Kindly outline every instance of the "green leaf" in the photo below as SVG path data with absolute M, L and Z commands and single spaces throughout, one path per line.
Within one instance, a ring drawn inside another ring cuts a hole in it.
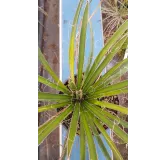
M 74 56 L 75 50 L 75 43 L 74 45 L 75 40 L 77 25 L 79 17 L 83 2 L 84 2 L 84 0 L 80 0 L 75 14 L 72 26 L 72 29 L 70 37 L 69 56 L 69 60 L 70 74 L 71 78 L 74 84 L 74 58 L 75 54 Z
M 88 122 L 89 123 L 93 133 L 100 147 L 100 148 L 104 155 L 107 160 L 111 160 L 111 158 L 102 140 L 99 134 L 99 133 L 96 128 L 93 122 L 93 120 L 89 113 L 89 110 L 88 112 L 86 108 L 85 111 L 85 115 Z
M 121 67 L 125 66 L 126 67 L 127 62 L 128 64 L 128 58 L 127 58 L 122 61 L 118 63 L 113 67 L 106 72 L 93 86 L 95 89 L 96 86 L 100 86 L 100 84 L 102 84 L 107 80 L 108 80 L 109 77 L 110 79 L 111 75 L 113 75 L 116 71 L 120 71 L 118 70 L 122 68 Z
M 105 82 L 103 82 L 105 83 L 101 85 L 96 87 L 96 90 L 102 89 L 103 88 L 107 88 L 105 87 L 110 86 L 110 83 L 115 83 L 119 80 L 121 79 L 119 78 L 123 77 L 121 76 L 128 72 L 128 68 L 125 67 L 123 68 L 119 71 L 115 73 Z
M 41 144 L 46 137 L 59 126 L 60 123 L 70 114 L 73 109 L 73 105 L 70 105 L 69 107 L 64 110 L 66 111 L 64 111 L 57 116 L 57 115 L 52 117 L 49 121 L 45 122 L 44 124 L 39 127 L 38 132 L 38 144 Z
M 122 47 L 123 50 L 126 50 L 128 46 L 128 37 Z
M 52 123 L 54 121 L 54 117 L 58 117 L 58 115 L 64 111 L 65 111 L 68 106 L 67 107 L 63 109 L 63 110 L 59 112 L 53 117 L 41 125 L 39 126 L 38 131 L 38 135 L 42 133 L 42 131 L 46 128 L 48 124 Z
M 50 101 L 48 100 L 53 101 L 62 101 L 60 100 L 65 101 L 63 100 L 70 101 L 71 100 L 71 96 L 65 95 L 61 94 L 63 95 L 58 94 L 54 94 L 43 92 L 38 92 L 38 100 L 41 101 Z
M 95 124 L 101 132 L 107 142 L 114 154 L 114 155 L 117 159 L 118 160 L 123 160 L 123 158 L 117 148 L 113 141 L 112 141 L 110 137 L 107 133 L 106 131 L 100 123 L 98 119 L 94 117 L 93 119 Z
M 38 127 L 38 135 L 42 133 L 41 132 L 47 127 L 47 124 L 52 123 L 54 120 L 53 116 L 52 118 L 45 122 L 41 125 Z M 66 110 L 66 108 L 69 106 L 65 106 L 67 107 L 65 108 L 61 111 L 57 113 L 54 117 L 58 117 L 59 114 Z
M 104 108 L 110 108 L 110 109 L 118 111 L 125 114 L 128 114 L 128 108 L 118 105 L 111 103 L 110 103 L 103 101 L 93 100 L 89 100 L 88 102 L 98 105 Z
M 89 22 L 90 30 L 90 56 L 89 54 L 88 62 L 84 76 L 84 81 L 85 79 L 86 78 L 91 66 L 94 53 L 94 38 L 92 24 L 93 23 Z
M 88 146 L 90 157 L 89 159 L 93 160 L 97 160 L 97 155 L 95 145 L 94 143 L 92 134 L 86 119 L 85 116 L 85 114 L 82 107 L 83 107 L 81 104 L 81 116 L 83 124 L 84 129 L 86 134 Z
M 78 66 L 78 73 L 77 88 L 79 89 L 81 88 L 82 76 L 83 67 L 84 63 L 85 47 L 86 39 L 86 35 L 88 20 L 88 15 L 89 3 L 87 2 L 83 17 L 82 26 L 80 35 L 79 50 Z
M 61 90 L 61 88 L 59 88 L 59 86 L 54 83 L 53 83 L 47 79 L 39 75 L 38 76 L 38 82 L 39 82 L 48 86 L 52 88 L 57 90 Z
M 101 110 L 101 108 L 96 106 L 98 109 L 97 110 L 102 113 L 110 119 L 114 121 L 115 122 L 117 123 L 115 124 L 121 124 L 124 128 L 128 128 L 128 122 L 127 122 L 123 120 L 118 116 L 115 116 L 107 110 L 102 108 Z
M 80 160 L 85 160 L 86 158 L 86 144 L 85 133 L 84 129 L 82 116 L 81 115 L 82 111 L 81 109 L 80 116 Z
M 78 122 L 80 109 L 80 104 L 78 103 L 76 103 L 73 114 L 70 124 L 69 134 L 68 138 L 67 147 L 67 153 L 69 159 L 71 152 L 74 141 L 76 135 Z
M 70 94 L 69 90 L 67 89 L 65 85 L 61 82 L 52 69 L 49 65 L 41 51 L 39 47 L 38 49 L 38 56 L 40 61 L 44 67 L 52 77 L 56 83 L 56 85 L 60 86 L 59 87 L 59 90 L 67 94 Z
M 128 85 L 128 80 L 126 80 L 122 81 L 122 82 L 111 85 L 109 85 L 109 86 L 95 91 L 93 94 L 97 94 L 95 95 L 107 92 L 109 92 L 122 89 L 126 88 Z
M 73 82 L 70 78 L 69 81 L 69 85 L 68 83 L 69 89 L 73 90 L 72 91 L 77 89 L 76 84 L 75 86 L 75 82 Z
M 125 68 L 118 69 L 116 72 L 115 70 L 115 74 L 114 72 L 112 76 L 111 74 L 111 77 L 107 79 L 104 83 L 98 86 L 96 86 L 96 88 L 92 90 L 98 90 L 108 87 L 106 86 L 110 86 L 110 83 L 117 83 L 117 81 L 121 80 L 122 75 L 123 75 L 128 72 L 128 67 L 123 67 Z
M 128 27 L 128 20 L 126 20 L 113 35 L 108 41 L 106 45 L 104 47 L 100 52 L 96 58 L 91 68 L 85 81 L 85 84 L 87 84 L 87 83 L 91 78 L 93 74 L 103 58 L 107 52 L 117 41 L 118 40 L 122 37 L 123 34 L 127 31 Z
M 65 159 L 67 152 L 67 138 L 66 136 L 65 141 L 63 146 L 62 153 L 60 159 L 61 160 L 65 160 Z
M 100 121 L 102 121 L 104 123 L 115 132 L 116 135 L 126 143 L 128 142 L 128 137 L 127 133 L 123 131 L 120 127 L 112 122 L 112 121 L 105 117 L 106 116 L 97 109 L 99 108 L 94 105 L 87 102 L 84 102 L 84 104 L 89 111 L 90 111 L 100 119 Z
M 71 101 L 67 101 L 67 102 L 60 103 L 47 105 L 39 107 L 38 110 L 38 112 L 42 112 L 47 111 L 52 109 L 56 109 L 62 107 L 63 107 L 71 103 Z
M 96 94 L 94 94 L 94 91 L 91 92 L 89 96 L 88 94 L 88 99 L 100 98 L 110 96 L 117 95 L 121 94 L 128 93 L 128 89 L 126 88 L 123 89 L 115 90 L 114 91 L 106 92 L 103 93 L 103 92 Z
M 105 58 L 98 68 L 96 70 L 89 81 L 88 82 L 84 84 L 83 90 L 86 92 L 89 87 L 90 86 L 92 85 L 104 69 L 113 58 L 115 55 L 121 48 L 124 42 L 126 41 L 127 35 L 126 35 L 122 37 L 113 47 L 111 51 Z

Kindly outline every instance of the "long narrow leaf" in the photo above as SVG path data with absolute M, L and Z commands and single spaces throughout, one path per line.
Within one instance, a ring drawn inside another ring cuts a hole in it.
M 80 112 L 81 110 L 80 115 L 80 160 L 85 160 L 86 158 L 86 144 L 85 133 L 83 124 L 82 111 L 81 109 Z
M 54 83 L 53 83 L 47 79 L 39 75 L 38 76 L 38 82 L 39 82 L 48 86 L 56 90 L 61 90 L 61 88 L 59 88 L 59 86 Z
M 98 86 L 95 86 L 97 87 L 93 90 L 98 90 L 106 88 L 108 86 L 110 86 L 110 83 L 115 83 L 118 79 L 119 81 L 122 76 L 123 75 L 128 72 L 128 67 L 125 67 L 121 69 L 120 70 L 115 72 L 111 77 L 102 84 Z
M 128 80 L 124 80 L 124 81 L 114 84 L 102 89 L 97 90 L 92 94 L 99 94 L 107 92 L 109 92 L 122 89 L 126 88 L 128 85 Z
M 109 48 L 110 48 L 115 44 L 117 40 L 119 40 L 124 33 L 125 33 L 128 28 L 128 20 L 126 20 L 113 35 L 104 47 L 100 52 L 96 58 L 94 62 L 92 67 L 91 68 L 85 81 L 85 84 L 90 80 L 93 74 L 100 63 L 100 62 L 103 58 L 107 52 Z
M 38 127 L 38 135 L 42 133 L 43 129 L 44 131 L 47 126 L 49 124 L 53 122 L 55 117 L 59 117 L 57 116 L 62 113 L 62 112 L 66 110 L 66 108 L 64 109 L 60 112 L 59 112 L 50 119 L 48 120 Z M 67 105 L 67 107 L 68 107 L 68 106 Z
M 100 98 L 110 96 L 117 95 L 121 94 L 128 93 L 128 89 L 126 88 L 122 89 L 120 89 L 112 91 L 106 92 L 102 93 L 104 92 L 100 93 L 96 94 L 97 93 L 94 94 L 93 90 L 88 97 L 89 99 Z
M 111 83 L 117 83 L 117 81 L 119 81 L 123 75 L 127 73 L 128 71 L 128 66 L 123 67 L 125 68 L 121 68 L 117 70 L 112 74 L 114 75 L 112 75 L 104 82 L 100 84 L 94 88 L 93 86 L 90 87 L 87 92 L 89 93 L 92 89 L 93 87 L 93 91 L 96 90 L 104 89 L 105 88 L 109 86 L 110 86 Z
M 67 154 L 69 159 L 70 155 L 74 141 L 76 134 L 77 130 L 77 126 L 79 117 L 80 108 L 80 104 L 78 103 L 76 103 L 73 114 L 70 125 L 68 140 L 67 145 Z
M 42 106 L 38 108 L 38 112 L 42 112 L 50 110 L 55 109 L 66 106 L 67 105 L 71 103 L 70 101 L 66 101 L 68 102 L 56 103 L 58 104 L 53 104 Z
M 128 122 L 127 122 L 123 120 L 117 116 L 115 116 L 108 111 L 102 108 L 101 110 L 101 108 L 96 106 L 97 110 L 102 113 L 110 119 L 117 123 L 117 124 L 121 124 L 124 128 L 128 128 Z
M 103 113 L 99 112 L 97 107 L 92 104 L 91 104 L 87 102 L 84 103 L 84 104 L 89 111 L 90 111 L 97 116 L 100 120 L 101 121 L 104 123 L 115 132 L 116 135 L 120 138 L 126 143 L 128 142 L 128 137 L 127 133 L 123 131 L 120 127 L 112 122 L 112 121 L 105 117 L 105 115 Z
M 89 87 L 90 86 L 94 83 L 97 78 L 103 70 L 113 58 L 118 51 L 119 51 L 126 40 L 127 36 L 126 34 L 125 36 L 118 41 L 113 47 L 112 50 L 106 57 L 100 65 L 96 70 L 91 78 L 88 82 L 84 84 L 84 88 L 83 88 L 85 92 L 86 92 Z
M 88 125 L 85 115 L 86 114 L 82 111 L 81 114 L 82 119 L 83 123 L 83 126 L 86 134 L 88 146 L 90 157 L 89 159 L 93 160 L 97 160 L 97 155 L 95 146 L 92 134 Z M 82 110 L 83 110 L 82 106 L 83 107 L 81 104 L 81 111 Z
M 69 85 L 68 83 L 69 88 L 73 91 L 77 89 L 75 82 L 73 82 L 70 78 L 69 81 Z
M 123 158 L 119 151 L 114 143 L 111 139 L 109 135 L 108 135 L 106 131 L 100 123 L 98 119 L 94 117 L 94 122 L 98 128 L 99 129 L 106 140 L 107 142 L 114 154 L 117 159 L 118 160 L 123 160 Z
M 79 49 L 79 53 L 78 68 L 78 73 L 77 88 L 79 89 L 81 88 L 82 76 L 84 61 L 85 49 L 86 37 L 86 33 L 88 21 L 88 15 L 89 3 L 87 2 L 83 17 L 81 32 L 80 36 Z
M 88 123 L 89 123 L 95 137 L 100 147 L 100 148 L 104 155 L 107 160 L 111 160 L 111 158 L 102 140 L 99 134 L 99 133 L 96 128 L 91 117 L 90 118 L 89 113 L 86 108 L 85 113 L 85 115 Z
M 92 24 L 93 23 L 89 22 L 90 30 L 90 54 L 88 60 L 88 62 L 84 76 L 84 81 L 85 79 L 86 78 L 91 66 L 94 52 L 94 38 Z
M 71 96 L 66 95 L 54 94 L 43 92 L 38 92 L 38 100 L 41 101 L 47 101 L 51 100 L 52 101 L 62 100 L 65 101 L 63 100 L 69 101 L 71 98 Z
M 109 118 L 111 119 L 118 124 L 122 125 L 124 128 L 128 128 L 128 122 L 127 122 L 123 120 L 117 116 L 115 116 L 109 113 L 108 111 L 100 109 L 102 113 L 103 111 L 104 115 L 105 115 Z
M 60 159 L 61 160 L 65 160 L 67 153 L 67 138 L 66 136 L 65 141 L 63 146 L 62 153 Z
M 69 90 L 67 89 L 65 85 L 61 82 L 52 69 L 49 65 L 47 61 L 41 51 L 39 47 L 38 50 L 38 56 L 40 61 L 44 67 L 52 77 L 56 83 L 59 87 L 59 91 L 60 90 L 65 93 L 68 94 L 70 94 Z
M 46 121 L 47 125 L 44 124 L 43 125 L 39 127 L 38 138 L 38 144 L 41 144 L 46 137 L 54 130 L 58 127 L 61 122 L 68 116 L 73 109 L 73 107 L 71 104 L 65 111 L 58 115 L 58 116 L 59 117 L 55 116 L 50 120 L 47 122 Z M 41 127 L 42 129 L 39 128 Z M 44 125 L 44 127 L 42 126 Z
M 75 47 L 75 43 L 74 45 L 75 40 L 77 25 L 79 17 L 83 2 L 84 2 L 84 0 L 80 0 L 76 11 L 72 26 L 72 29 L 70 39 L 69 54 L 69 59 L 70 75 L 73 82 L 74 84 L 74 57 Z
M 93 86 L 95 89 L 95 87 L 101 85 L 99 84 L 103 84 L 110 76 L 111 78 L 111 76 L 115 71 L 123 66 L 127 63 L 128 63 L 128 58 L 127 58 L 122 61 L 118 63 L 113 67 L 106 72 Z
M 118 111 L 125 114 L 128 114 L 128 108 L 118 105 L 111 103 L 110 103 L 103 101 L 93 100 L 89 100 L 88 102 L 98 105 L 105 108 L 110 108 L 110 109 Z

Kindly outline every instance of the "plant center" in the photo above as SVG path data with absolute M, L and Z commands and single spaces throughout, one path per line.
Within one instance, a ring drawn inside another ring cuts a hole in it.
M 76 90 L 74 93 L 74 97 L 75 101 L 77 101 L 82 102 L 80 101 L 84 100 L 84 98 L 82 90 Z

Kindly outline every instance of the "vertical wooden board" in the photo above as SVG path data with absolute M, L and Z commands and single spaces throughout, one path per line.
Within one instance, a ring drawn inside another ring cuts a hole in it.
M 46 11 L 48 15 L 47 17 L 40 14 L 39 19 L 43 26 L 39 25 L 39 45 L 47 60 L 52 68 L 56 74 L 57 75 L 59 76 L 59 0 L 52 0 L 48 1 L 44 0 L 45 1 L 40 0 L 39 5 L 41 7 Z M 48 160 L 52 159 L 57 160 L 59 159 L 59 128 L 58 128 L 50 134 L 39 147 L 39 160 Z M 52 111 L 50 111 L 41 113 L 39 116 L 39 123 L 41 124 L 56 114 L 56 110 Z M 48 87 L 43 86 L 42 89 L 44 92 L 48 92 L 55 93 L 56 91 Z M 46 78 L 50 80 L 53 80 L 47 72 L 43 70 L 42 75 Z M 39 62 L 39 67 L 41 67 L 40 64 Z

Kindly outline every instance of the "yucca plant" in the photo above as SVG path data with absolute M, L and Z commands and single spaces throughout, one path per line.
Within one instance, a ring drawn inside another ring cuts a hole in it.
M 120 112 L 124 114 L 128 114 L 128 109 L 122 106 L 107 102 L 104 97 L 127 93 L 128 80 L 116 83 L 116 81 L 114 81 L 127 71 L 127 67 L 128 59 L 125 59 L 117 64 L 102 75 L 104 69 L 120 49 L 126 41 L 127 37 L 128 22 L 126 21 L 123 23 L 100 52 L 94 61 L 92 63 L 93 51 L 93 33 L 91 25 L 91 50 L 87 67 L 84 69 L 84 64 L 86 33 L 87 32 L 89 3 L 87 2 L 85 7 L 82 21 L 82 25 L 80 33 L 79 48 L 78 65 L 77 73 L 74 73 L 75 63 L 75 59 L 74 61 L 76 47 L 75 46 L 75 40 L 79 16 L 84 0 L 80 0 L 74 17 L 72 30 L 71 32 L 69 50 L 69 59 L 70 77 L 66 83 L 63 83 L 53 71 L 39 48 L 39 59 L 44 68 L 51 75 L 54 80 L 54 83 L 41 76 L 37 77 L 39 82 L 52 88 L 60 92 L 56 94 L 41 92 L 38 93 L 38 100 L 47 102 L 50 101 L 55 103 L 53 104 L 42 106 L 38 108 L 38 112 L 44 112 L 50 110 L 56 109 L 58 110 L 57 114 L 43 124 L 38 129 L 38 141 L 39 145 L 43 142 L 46 137 L 60 125 L 68 117 L 70 117 L 68 128 L 68 133 L 63 152 L 69 159 L 71 152 L 75 137 L 78 133 L 80 137 L 80 159 L 84 160 L 86 156 L 86 145 L 88 145 L 89 155 L 89 159 L 93 160 L 97 160 L 98 158 L 94 142 L 94 138 L 96 139 L 106 159 L 111 159 L 110 153 L 107 150 L 100 136 L 98 135 L 102 134 L 112 151 L 114 156 L 119 160 L 123 159 L 112 139 L 107 133 L 104 126 L 106 126 L 112 130 L 124 143 L 128 143 L 128 134 L 122 129 L 128 127 L 128 123 L 115 115 L 114 111 Z

